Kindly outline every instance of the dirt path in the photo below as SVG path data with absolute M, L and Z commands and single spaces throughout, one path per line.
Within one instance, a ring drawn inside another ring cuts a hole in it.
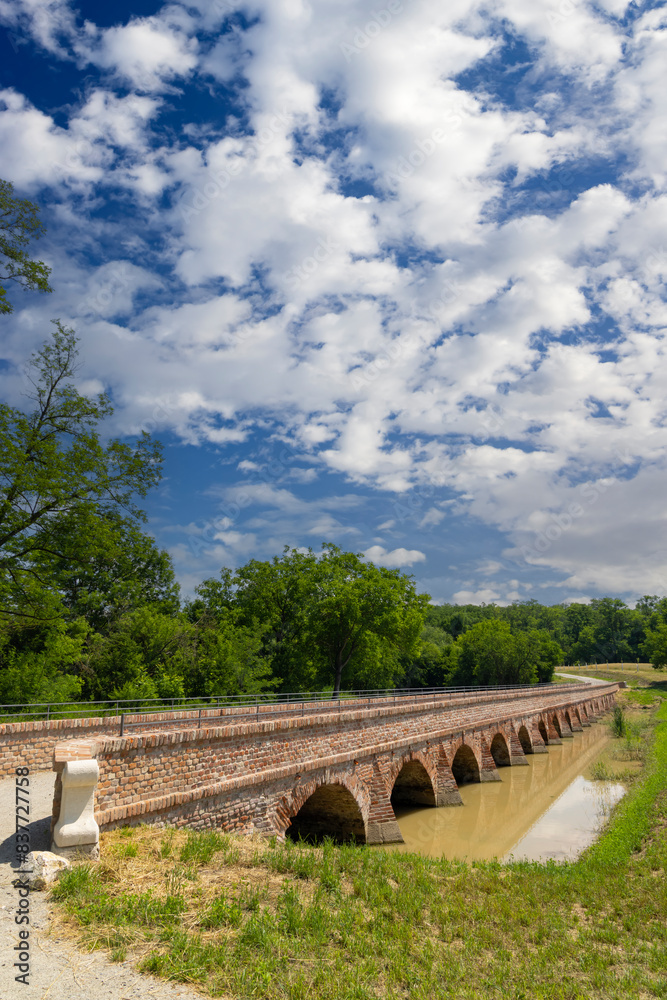
M 607 680 L 593 677 L 556 671 L 556 676 L 562 677 L 568 679 L 579 681 L 596 685 L 603 685 L 609 683 Z
M 182 985 L 175 985 L 135 972 L 129 963 L 111 963 L 99 952 L 90 953 L 77 949 L 70 940 L 63 939 L 53 927 L 50 918 L 50 905 L 44 892 L 32 892 L 29 897 L 30 911 L 29 940 L 30 962 L 29 985 L 16 982 L 14 978 L 18 971 L 14 966 L 19 927 L 14 923 L 19 896 L 11 881 L 16 878 L 15 855 L 15 781 L 11 778 L 0 780 L 0 1000 L 140 1000 L 201 1000 L 201 995 Z M 30 821 L 31 847 L 35 850 L 48 850 L 50 846 L 50 819 L 54 777 L 52 772 L 32 774 L 30 780 Z

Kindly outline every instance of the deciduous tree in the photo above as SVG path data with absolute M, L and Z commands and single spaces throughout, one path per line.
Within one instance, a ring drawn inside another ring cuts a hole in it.
M 39 207 L 29 201 L 15 197 L 12 183 L 0 179 L 0 313 L 11 313 L 13 308 L 8 299 L 4 285 L 9 281 L 16 282 L 27 289 L 48 292 L 52 291 L 48 283 L 50 268 L 42 262 L 31 258 L 28 253 L 27 248 L 32 239 L 36 240 L 43 234 L 44 228 L 39 218 Z
M 131 445 L 115 439 L 103 445 L 96 426 L 113 411 L 105 394 L 92 399 L 80 393 L 74 383 L 77 350 L 75 332 L 56 322 L 52 338 L 32 358 L 30 379 L 32 409 L 28 412 L 0 404 L 0 607 L 4 616 L 27 619 L 43 617 L 43 591 L 52 589 L 54 562 L 76 564 L 86 552 L 91 533 L 106 530 L 110 518 L 122 516 L 136 523 L 146 517 L 135 502 L 160 480 L 161 447 L 145 433 Z

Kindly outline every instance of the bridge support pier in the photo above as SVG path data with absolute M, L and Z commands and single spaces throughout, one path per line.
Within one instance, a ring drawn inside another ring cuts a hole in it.
M 370 792 L 371 803 L 366 828 L 366 844 L 401 843 L 404 842 L 379 766 L 376 762 L 373 767 Z
M 566 720 L 561 720 L 561 739 L 573 739 L 574 735 L 572 730 L 568 724 Z
M 512 728 L 509 734 L 509 742 L 510 760 L 511 766 L 528 766 L 528 762 L 525 755 L 524 751 L 516 731 Z
M 382 822 L 369 821 L 367 826 L 366 843 L 370 845 L 374 845 L 388 843 L 405 843 L 396 819 L 391 820 L 386 820 Z
M 454 806 L 463 805 L 463 801 L 461 796 L 448 759 L 446 751 L 442 743 L 436 753 L 437 787 L 435 790 L 436 806 Z

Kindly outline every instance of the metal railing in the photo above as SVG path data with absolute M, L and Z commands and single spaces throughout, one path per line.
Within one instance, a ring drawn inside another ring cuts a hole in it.
M 270 716 L 320 714 L 324 711 L 341 713 L 345 705 L 356 708 L 367 707 L 374 703 L 439 700 L 446 695 L 483 694 L 530 690 L 564 690 L 577 684 L 541 683 L 536 685 L 509 685 L 345 690 L 336 698 L 330 690 L 315 692 L 265 693 L 254 695 L 227 695 L 193 698 L 168 698 L 109 700 L 105 701 L 9 704 L 0 705 L 0 723 L 94 718 L 118 720 L 121 735 L 131 726 L 167 726 L 176 722 L 200 724 L 213 718 L 256 719 Z M 166 712 L 177 713 L 174 719 L 150 719 L 145 716 L 162 715 Z

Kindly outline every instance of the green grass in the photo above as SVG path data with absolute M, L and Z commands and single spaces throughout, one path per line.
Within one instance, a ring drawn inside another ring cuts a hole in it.
M 116 868 L 114 860 L 75 868 L 62 877 L 53 893 L 62 911 L 90 943 L 103 946 L 116 961 L 128 954 L 145 972 L 193 984 L 207 994 L 247 1000 L 404 1000 L 488 1000 L 631 1000 L 667 996 L 667 893 L 665 879 L 667 812 L 667 702 L 631 737 L 643 741 L 644 768 L 614 812 L 610 827 L 579 861 L 568 864 L 461 862 L 352 846 L 280 844 L 221 835 L 137 828 L 130 840 L 139 853 Z M 120 830 L 104 837 L 105 859 L 124 834 Z

